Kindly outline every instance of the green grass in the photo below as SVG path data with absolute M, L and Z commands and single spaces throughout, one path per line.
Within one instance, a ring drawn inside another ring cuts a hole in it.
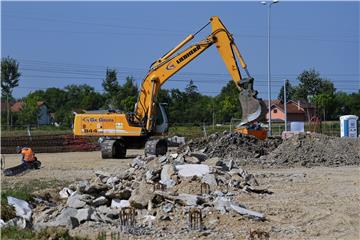
M 29 239 L 36 239 L 34 238 L 36 234 L 32 231 L 29 229 L 19 229 L 15 227 L 9 227 L 7 228 L 2 228 L 1 231 L 1 238 L 4 239 L 14 240 Z
M 171 136 L 175 135 L 182 136 L 189 138 L 199 137 L 204 136 L 204 130 L 202 125 L 186 124 L 170 124 L 169 132 L 168 135 Z M 31 132 L 32 136 L 47 135 L 57 135 L 72 134 L 72 130 L 69 128 L 60 128 L 52 126 L 42 126 L 38 128 L 33 127 Z M 340 121 L 327 121 L 322 123 L 322 133 L 329 135 L 339 135 L 340 131 Z M 17 128 L 13 128 L 9 130 L 4 127 L 2 127 L 1 137 L 14 136 L 27 136 L 27 132 L 26 127 Z M 230 130 L 230 124 L 225 124 L 220 126 L 205 125 L 207 135 L 211 134 L 215 132 L 222 132 L 225 130 Z M 281 135 L 281 133 L 284 129 L 284 123 L 272 123 L 273 134 L 277 135 Z M 313 131 L 310 126 L 306 121 L 305 126 L 305 131 Z M 232 126 L 232 130 L 235 128 Z
M 35 232 L 30 229 L 20 229 L 13 227 L 8 227 L 10 228 L 1 229 L 1 239 L 12 240 L 20 240 L 24 239 L 33 240 L 46 240 L 50 239 L 63 240 L 88 240 L 88 238 L 78 237 L 77 236 L 73 237 L 69 235 L 69 231 L 67 229 L 61 228 L 48 228 L 43 230 L 39 232 Z
M 185 126 L 181 125 L 173 125 L 175 126 L 170 126 L 168 134 L 170 136 L 175 136 L 173 135 L 182 136 L 189 138 L 201 137 L 205 136 L 205 132 L 206 130 L 206 134 L 209 135 L 216 132 L 222 132 L 226 130 L 229 131 L 230 129 L 230 125 L 215 126 L 209 125 L 211 126 L 207 125 L 205 126 L 205 130 L 204 132 L 204 126 L 199 126 L 189 125 Z
M 13 208 L 7 204 L 7 197 L 9 196 L 24 200 L 28 202 L 33 202 L 33 193 L 39 190 L 54 188 L 67 185 L 62 181 L 55 180 L 47 181 L 35 179 L 30 181 L 26 183 L 18 183 L 10 185 L 10 183 L 3 181 L 1 184 L 1 217 L 4 221 L 9 220 L 13 218 L 15 213 Z
M 7 196 L 10 196 L 30 202 L 34 201 L 33 200 L 33 195 L 36 191 L 49 189 L 53 189 L 59 187 L 65 186 L 69 183 L 63 181 L 53 180 L 42 180 L 37 179 L 24 183 L 20 183 L 10 184 L 9 182 L 3 181 L 1 184 L 2 187 L 1 192 L 1 217 L 5 222 L 15 217 L 15 211 L 12 207 L 8 205 L 7 200 Z M 85 240 L 88 238 L 72 237 L 70 236 L 67 230 L 60 228 L 49 228 L 42 231 L 36 233 L 29 229 L 19 229 L 12 227 L 7 228 L 1 228 L 1 239 L 12 239 L 18 240 L 22 239 L 39 240 L 55 239 L 72 240 Z

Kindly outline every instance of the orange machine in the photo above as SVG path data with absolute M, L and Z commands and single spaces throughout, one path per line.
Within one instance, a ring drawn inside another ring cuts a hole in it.
M 238 127 L 240 128 L 235 128 L 235 131 L 246 135 L 250 135 L 254 136 L 259 139 L 263 140 L 267 138 L 267 130 L 263 128 L 257 129 L 253 129 L 250 127 Z

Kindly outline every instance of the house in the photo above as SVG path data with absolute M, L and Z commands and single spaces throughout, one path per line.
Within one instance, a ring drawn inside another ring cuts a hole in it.
M 310 121 L 315 115 L 316 117 L 316 108 L 311 104 L 306 102 L 300 101 L 295 101 L 291 100 L 287 102 L 287 120 L 290 122 L 301 122 Z M 272 100 L 271 103 L 271 118 L 273 122 L 277 122 L 275 121 L 281 122 L 285 121 L 285 115 L 284 104 L 282 101 L 278 100 Z M 268 110 L 266 114 L 266 119 L 268 120 L 269 119 L 269 115 Z M 268 107 L 268 103 L 266 100 L 265 102 Z
M 46 105 L 43 101 L 39 101 L 38 100 L 37 105 L 39 109 L 37 119 L 37 124 L 40 125 L 47 125 L 51 123 L 51 116 Z M 10 106 L 10 110 L 12 113 L 16 113 L 21 111 L 24 105 L 24 102 L 20 101 L 13 103 L 11 107 Z

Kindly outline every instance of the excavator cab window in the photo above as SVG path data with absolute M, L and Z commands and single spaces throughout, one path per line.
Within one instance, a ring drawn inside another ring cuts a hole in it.
M 164 106 L 165 104 L 163 103 L 159 103 L 161 104 L 156 104 L 156 123 L 155 132 L 158 133 L 166 133 L 168 130 L 168 120 L 166 111 Z

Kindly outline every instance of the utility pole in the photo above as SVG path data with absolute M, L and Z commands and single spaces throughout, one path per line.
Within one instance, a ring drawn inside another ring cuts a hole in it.
M 285 120 L 285 131 L 287 131 L 287 94 L 286 85 L 287 81 L 285 78 L 284 85 L 284 104 Z
M 213 102 L 212 107 L 213 108 L 212 111 L 213 109 L 212 113 L 212 117 L 213 119 L 212 118 L 213 122 L 212 120 L 213 124 L 212 123 L 213 127 L 213 130 L 215 130 L 215 119 L 214 104 L 214 99 L 213 101 L 212 104 Z
M 8 131 L 10 127 L 9 118 L 10 120 L 9 104 L 9 93 L 7 93 L 7 123 L 8 127 L 7 125 Z
M 278 0 L 274 0 L 270 3 L 268 3 L 265 1 L 260 2 L 264 5 L 268 6 L 268 109 L 269 107 L 268 111 L 269 119 L 268 118 L 269 123 L 269 127 L 268 134 L 270 137 L 272 134 L 272 126 L 271 121 L 272 123 L 271 112 L 271 70 L 270 46 L 270 30 L 271 22 L 271 6 L 274 4 L 278 3 Z

